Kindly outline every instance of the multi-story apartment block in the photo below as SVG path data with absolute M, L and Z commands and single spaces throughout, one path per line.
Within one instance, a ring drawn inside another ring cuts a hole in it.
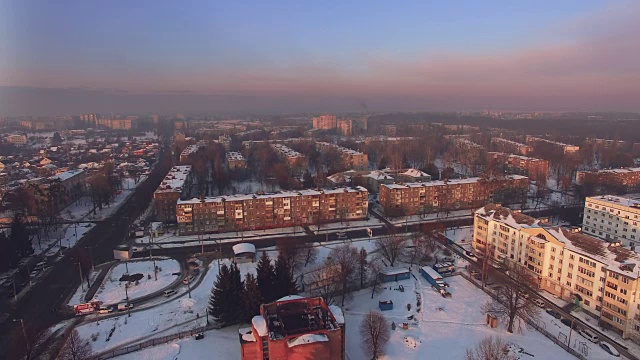
M 337 127 L 337 120 L 336 116 L 330 115 L 324 115 L 317 117 L 313 117 L 312 121 L 313 123 L 313 128 L 324 130 L 328 130 L 333 129 Z
M 530 271 L 540 289 L 566 300 L 577 304 L 584 310 L 599 318 L 603 324 L 617 332 L 624 338 L 630 338 L 640 343 L 640 299 L 637 295 L 640 288 L 640 258 L 632 251 L 600 240 L 575 230 L 549 226 L 541 221 L 494 204 L 489 204 L 476 211 L 474 219 L 474 235 L 473 246 L 475 252 L 511 266 L 522 266 Z
M 516 153 L 521 155 L 526 156 L 532 152 L 533 150 L 532 146 L 520 143 L 510 140 L 502 138 L 497 137 L 493 137 L 491 140 L 492 145 L 498 150 L 503 152 Z
M 132 127 L 132 118 L 127 118 L 125 119 L 97 119 L 96 124 L 97 127 L 103 127 L 108 128 L 114 130 L 130 130 Z
M 596 192 L 603 190 L 614 188 L 624 192 L 632 192 L 640 189 L 640 167 L 633 168 L 624 168 L 590 171 L 577 171 L 576 176 L 576 184 L 592 188 Z
M 286 161 L 290 167 L 296 168 L 305 167 L 307 162 L 306 158 L 300 153 L 282 144 L 274 143 L 270 146 L 279 154 L 280 158 Z
M 547 178 L 549 165 L 548 161 L 546 160 L 517 155 L 495 152 L 489 152 L 488 155 L 490 159 L 497 159 L 504 162 L 507 166 L 507 170 L 511 173 L 513 173 L 525 175 L 532 179 L 536 180 L 543 181 Z
M 450 210 L 472 208 L 491 201 L 508 202 L 519 202 L 525 197 L 528 190 L 529 178 L 518 175 L 509 175 L 502 178 L 491 179 L 477 178 L 457 179 L 445 181 L 437 181 L 400 184 L 380 184 L 380 203 L 385 214 L 389 216 L 410 215 L 422 214 L 444 209 Z
M 176 222 L 176 205 L 179 199 L 187 195 L 190 191 L 192 180 L 191 165 L 183 165 L 181 166 L 174 166 L 165 177 L 160 185 L 153 194 L 154 206 L 156 212 L 159 220 L 165 222 Z
M 345 136 L 351 136 L 353 133 L 353 120 L 351 119 L 339 119 L 338 118 L 336 127 L 337 127 L 339 133 Z
M 246 160 L 240 152 L 227 152 L 226 155 L 227 165 L 228 169 L 232 170 L 233 169 L 244 169 L 248 166 Z
M 585 201 L 583 224 L 582 228 L 583 232 L 607 241 L 620 244 L 633 250 L 640 244 L 640 201 L 632 198 L 609 195 L 602 196 L 587 197 Z
M 345 346 L 345 326 L 344 316 L 340 308 L 332 305 L 328 306 L 321 297 L 313 298 L 302 298 L 298 296 L 289 296 L 272 303 L 260 305 L 260 314 L 252 318 L 252 327 L 239 329 L 239 339 L 241 347 L 241 359 L 245 360 L 266 359 L 313 359 L 342 360 L 346 359 Z
M 34 120 L 21 120 L 20 125 L 24 128 L 35 131 L 45 130 L 49 128 L 50 127 L 48 123 L 44 121 Z
M 62 172 L 48 178 L 41 186 L 45 194 L 48 194 L 48 192 L 54 182 L 59 184 L 62 188 L 54 190 L 63 196 L 58 196 L 59 203 L 56 205 L 58 210 L 65 208 L 85 194 L 85 192 L 88 175 L 87 171 L 80 169 L 75 169 Z
M 288 227 L 306 224 L 312 224 L 363 219 L 368 217 L 368 191 L 362 187 L 346 187 L 334 189 L 289 191 L 270 194 L 255 194 L 222 196 L 178 201 L 176 207 L 177 218 L 180 234 L 189 234 L 267 229 L 272 228 Z
M 316 142 L 318 148 L 322 150 L 332 148 L 337 150 L 341 153 L 345 167 L 356 170 L 364 170 L 368 169 L 368 158 L 367 154 L 354 150 L 343 147 L 335 144 L 324 142 Z
M 457 149 L 468 151 L 478 152 L 484 150 L 484 147 L 464 137 L 453 137 L 452 139 L 453 143 Z
M 180 159 L 180 163 L 184 163 L 188 161 L 190 156 L 196 153 L 200 147 L 200 144 L 192 144 L 183 149 L 183 150 L 180 154 L 179 161 Z
M 12 144 L 17 146 L 21 146 L 26 145 L 27 141 L 28 140 L 26 135 L 17 134 L 13 134 L 11 135 L 7 135 L 5 139 L 7 143 Z
M 542 138 L 527 135 L 526 139 L 527 143 L 531 144 L 535 144 L 544 143 L 552 145 L 561 149 L 564 154 L 568 154 L 577 153 L 580 149 L 580 147 L 575 145 L 571 145 L 563 143 Z

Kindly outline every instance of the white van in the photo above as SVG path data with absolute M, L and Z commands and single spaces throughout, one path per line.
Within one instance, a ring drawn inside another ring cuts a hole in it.
M 591 332 L 590 330 L 586 329 L 580 329 L 578 333 L 590 341 L 594 343 L 597 343 L 599 340 L 598 336 Z
M 165 297 L 169 297 L 177 293 L 176 292 L 176 291 L 172 289 L 170 290 L 166 290 L 164 291 L 164 295 Z

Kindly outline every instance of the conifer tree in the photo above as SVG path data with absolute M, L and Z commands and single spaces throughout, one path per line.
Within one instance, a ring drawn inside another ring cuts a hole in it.
M 226 264 L 222 264 L 215 283 L 211 293 L 209 304 L 209 314 L 213 317 L 214 321 L 224 326 L 233 323 L 234 317 L 233 309 L 232 278 L 231 272 L 229 268 Z
M 251 321 L 254 316 L 259 314 L 260 310 L 260 306 L 262 302 L 261 294 L 256 277 L 252 273 L 247 273 L 245 277 L 244 284 L 244 290 L 242 296 L 243 312 L 243 317 L 242 321 L 247 322 Z
M 34 251 L 31 242 L 27 228 L 23 221 L 23 216 L 20 214 L 16 214 L 11 224 L 11 232 L 9 237 L 10 241 L 17 251 L 18 255 L 23 257 L 31 255 Z
M 229 308 L 232 313 L 230 317 L 231 317 L 234 323 L 235 323 L 241 320 L 244 306 L 243 305 L 243 299 L 244 285 L 240 271 L 238 268 L 236 263 L 232 263 L 230 267 L 231 280 L 230 297 L 230 304 Z
M 276 299 L 274 292 L 275 269 L 267 253 L 263 251 L 263 252 L 258 262 L 256 270 L 257 270 L 257 282 L 263 302 L 269 303 Z
M 297 286 L 293 278 L 293 276 L 287 260 L 283 255 L 279 255 L 276 261 L 275 268 L 274 290 L 275 294 L 275 300 L 276 300 L 285 296 L 295 294 L 297 293 Z

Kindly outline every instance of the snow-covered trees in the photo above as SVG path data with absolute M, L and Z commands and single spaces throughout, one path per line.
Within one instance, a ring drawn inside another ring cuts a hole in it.
M 500 337 L 487 336 L 482 340 L 472 349 L 467 349 L 464 360 L 514 360 L 515 358 L 505 350 L 507 345 Z
M 85 360 L 91 358 L 92 352 L 91 345 L 89 341 L 81 337 L 75 328 L 71 333 L 69 337 L 63 347 L 57 359 L 66 360 Z
M 256 277 L 252 273 L 247 273 L 245 277 L 244 284 L 244 290 L 242 293 L 242 298 L 243 312 L 241 320 L 245 322 L 249 322 L 252 317 L 259 314 L 260 306 L 263 303 L 262 298 Z
M 230 266 L 223 264 L 218 275 L 210 297 L 209 308 L 209 312 L 216 322 L 224 326 L 236 323 L 240 320 L 241 315 L 243 312 L 243 303 L 242 299 L 243 285 L 239 271 L 235 263 Z
M 260 291 L 261 297 L 264 302 L 270 302 L 276 299 L 274 292 L 275 270 L 270 258 L 269 257 L 266 252 L 263 252 L 258 262 L 256 270 L 257 272 L 257 281 L 258 287 Z

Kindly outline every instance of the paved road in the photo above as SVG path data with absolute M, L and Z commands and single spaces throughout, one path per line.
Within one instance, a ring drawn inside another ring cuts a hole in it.
M 128 234 L 129 225 L 145 210 L 151 201 L 153 192 L 158 186 L 169 169 L 171 160 L 168 146 L 164 146 L 161 150 L 158 162 L 146 180 L 138 186 L 134 192 L 120 208 L 108 219 L 92 228 L 77 244 L 77 248 L 92 247 L 93 262 L 97 264 L 112 260 L 114 246 L 125 241 Z M 32 326 L 44 328 L 70 317 L 70 314 L 58 311 L 62 306 L 64 301 L 79 285 L 78 269 L 69 253 L 53 265 L 49 273 L 39 279 L 31 291 L 12 308 L 9 319 L 23 319 L 25 324 L 28 328 Z M 13 322 L 9 320 L 0 325 L 0 358 L 6 356 L 10 359 L 22 358 L 25 348 L 24 337 L 20 328 L 20 322 Z

